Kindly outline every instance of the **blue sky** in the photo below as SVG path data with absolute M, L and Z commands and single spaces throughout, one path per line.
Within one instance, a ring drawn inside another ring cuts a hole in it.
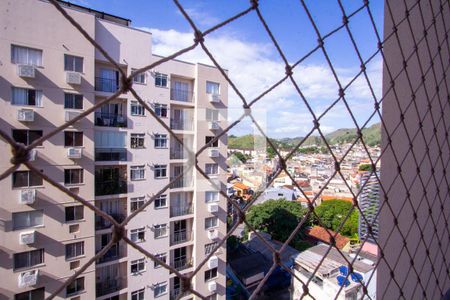
M 284 76 L 284 65 L 254 11 L 208 36 L 206 44 L 220 64 L 229 70 L 229 75 L 246 98 L 252 99 Z M 131 19 L 132 26 L 151 31 L 153 35 L 153 51 L 157 54 L 168 55 L 192 43 L 192 31 L 188 24 L 172 1 L 125 0 L 80 0 L 72 2 Z M 262 13 L 291 65 L 317 45 L 317 36 L 300 2 L 296 0 L 260 0 L 260 8 Z M 312 118 L 292 84 L 288 81 L 269 94 L 255 105 L 255 114 L 271 137 L 304 136 L 312 127 Z M 315 113 L 319 116 L 338 96 L 338 87 L 322 52 L 318 50 L 294 70 L 294 77 Z M 243 10 L 249 6 L 249 0 L 217 0 L 213 1 L 180 1 L 202 31 Z M 325 40 L 325 47 L 342 84 L 346 85 L 360 70 L 360 64 L 345 28 Z M 306 2 L 321 34 L 325 35 L 342 24 L 342 14 L 337 0 L 328 0 L 316 1 L 310 0 Z M 349 26 L 363 58 L 366 59 L 377 50 L 377 41 L 367 11 L 364 9 L 349 20 Z M 347 89 L 346 96 L 349 104 L 359 125 L 363 125 L 373 110 L 373 100 L 364 77 L 360 77 Z M 324 116 L 320 123 L 322 128 L 326 133 L 339 128 L 355 126 L 341 100 L 337 105 Z M 378 54 L 367 66 L 368 75 L 377 96 L 381 96 L 381 58 Z M 383 8 L 383 1 L 370 1 L 370 7 L 375 19 L 378 31 L 382 36 Z M 200 48 L 180 58 L 187 60 L 212 64 Z M 230 93 L 230 108 L 229 115 L 231 119 L 239 115 L 241 102 L 234 93 Z M 342 0 L 347 16 L 361 6 L 364 1 L 350 0 Z M 238 135 L 251 131 L 250 122 L 243 122 L 231 132 Z M 375 117 L 369 124 L 379 121 Z

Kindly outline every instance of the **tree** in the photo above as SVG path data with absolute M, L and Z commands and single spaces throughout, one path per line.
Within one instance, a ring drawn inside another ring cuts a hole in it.
M 269 233 L 273 239 L 281 241 L 287 240 L 302 218 L 304 216 L 305 212 L 300 203 L 281 199 L 275 200 L 271 199 L 263 203 L 252 206 L 246 216 L 246 219 L 255 229 Z
M 372 171 L 372 165 L 370 164 L 360 164 L 358 170 L 361 171 Z
M 353 205 L 352 203 L 344 200 L 334 199 L 332 200 L 324 201 L 321 205 L 316 208 L 315 211 L 320 219 L 322 224 L 327 228 L 336 231 L 352 207 Z M 342 227 L 339 232 L 343 235 L 351 237 L 358 233 L 358 211 L 354 209 Z M 320 225 L 319 221 L 316 218 L 315 223 Z

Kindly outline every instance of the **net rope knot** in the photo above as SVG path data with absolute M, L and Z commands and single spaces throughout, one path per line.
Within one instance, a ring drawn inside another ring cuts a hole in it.
M 12 148 L 12 152 L 13 156 L 10 160 L 11 163 L 15 165 L 21 164 L 30 161 L 31 157 L 31 152 L 24 144 L 20 143 L 16 143 Z

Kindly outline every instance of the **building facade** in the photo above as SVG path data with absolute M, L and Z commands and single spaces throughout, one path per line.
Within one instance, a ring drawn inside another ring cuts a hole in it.
M 0 3 L 1 44 L 0 87 L 1 126 L 18 142 L 29 144 L 115 93 L 121 82 L 120 74 L 49 2 L 38 0 L 18 0 Z M 132 213 L 192 164 L 193 159 L 129 92 L 103 105 L 94 112 L 54 135 L 35 149 L 32 163 L 43 173 L 93 204 L 119 222 Z M 45 299 L 112 239 L 111 224 L 22 166 L 16 172 L 0 182 L 2 197 L 0 215 L 3 225 L 0 231 L 0 272 L 3 276 L 0 286 L 0 299 Z M 226 234 L 226 199 L 193 168 L 127 224 L 127 237 L 184 274 L 191 272 Z M 134 78 L 133 87 L 156 114 L 194 152 L 201 148 L 225 127 L 227 100 L 227 82 L 215 67 L 172 60 Z M 58 295 L 58 299 L 170 299 L 179 295 L 182 285 L 176 276 L 121 240 Z M 152 34 L 132 28 L 129 20 L 61 2 L 67 13 L 78 22 L 95 41 L 104 48 L 128 76 L 134 70 L 161 59 L 152 53 Z M 225 248 L 220 248 L 194 277 L 193 287 L 204 296 L 220 299 L 225 298 Z M 226 135 L 197 157 L 199 166 L 219 182 L 225 182 Z M 5 154 L 0 159 L 0 170 L 10 168 L 10 146 L 2 139 L 0 148 Z
M 378 214 L 380 206 L 380 184 L 375 174 L 371 174 L 368 172 L 362 175 L 360 182 L 361 187 L 361 191 L 358 198 L 359 205 L 362 213 L 359 217 L 359 225 L 358 229 L 359 239 L 362 241 L 366 240 L 371 243 L 375 243 L 378 238 L 379 227 L 378 220 Z M 370 230 L 371 228 L 372 234 L 369 234 Z M 379 177 L 379 171 L 378 173 L 378 179 Z

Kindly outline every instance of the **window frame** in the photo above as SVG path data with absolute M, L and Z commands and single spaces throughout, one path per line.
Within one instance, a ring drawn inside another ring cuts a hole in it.
M 216 279 L 218 276 L 218 268 L 216 267 L 205 271 L 204 274 L 204 281 L 207 282 Z
M 217 191 L 205 191 L 205 203 L 214 203 L 219 202 L 220 198 L 219 196 L 219 192 Z M 212 195 L 213 194 L 216 196 L 212 197 L 207 195 Z M 211 199 L 213 198 L 213 200 L 208 200 Z
M 207 217 L 204 219 L 205 225 L 205 230 L 213 229 L 218 227 L 219 225 L 219 220 L 217 216 L 210 216 L 212 217 Z
M 146 271 L 145 262 L 145 258 L 140 258 L 135 260 L 130 261 L 130 272 L 132 275 L 136 275 Z M 133 269 L 134 265 L 136 268 L 136 270 L 134 272 Z
M 11 63 L 17 65 L 29 65 L 37 67 L 43 67 L 43 51 L 44 50 L 35 48 L 24 46 L 13 44 L 12 43 L 10 48 L 11 54 Z M 28 63 L 19 62 L 15 61 L 13 48 L 15 47 L 25 49 L 27 50 L 27 61 L 29 58 L 29 50 L 40 52 L 40 64 L 34 64 L 27 62 Z
M 133 149 L 145 149 L 145 133 L 131 133 L 130 136 L 130 148 Z
M 131 295 L 131 300 L 145 300 L 145 288 L 138 290 L 132 292 Z
M 155 80 L 154 81 L 155 87 L 167 88 L 169 85 L 169 79 L 168 75 L 163 73 L 157 72 L 156 72 L 154 76 L 155 76 L 154 78 Z
M 137 101 L 130 101 L 130 112 L 131 116 L 145 116 L 145 107 Z
M 210 254 L 214 248 L 218 245 L 218 242 L 213 242 L 211 243 L 205 244 L 204 247 L 204 252 L 205 256 Z
M 30 228 L 35 228 L 44 226 L 44 215 L 43 210 L 32 210 L 28 211 L 16 212 L 12 213 L 12 221 L 13 231 L 18 230 L 20 230 Z M 19 216 L 21 214 L 27 214 L 27 222 L 29 223 L 24 226 L 20 226 L 18 227 L 15 221 L 15 217 Z M 31 215 L 29 214 L 39 214 L 40 212 L 40 220 L 42 220 L 42 222 L 38 224 L 32 225 L 31 224 Z
M 145 242 L 145 227 L 141 227 L 139 228 L 131 229 L 130 232 L 130 240 L 137 243 Z
M 76 131 L 66 130 L 68 131 L 64 131 L 64 146 L 67 147 L 83 147 L 84 137 L 83 131 Z M 71 139 L 72 143 L 73 144 L 68 143 L 70 140 Z M 80 142 L 80 135 L 81 137 L 81 143 L 77 143 Z
M 22 292 L 14 295 L 14 300 L 20 300 L 24 298 L 26 298 L 26 300 L 32 300 L 36 299 L 38 300 L 43 299 L 41 300 L 45 299 L 45 287 L 41 287 L 41 288 L 34 289 L 29 291 Z M 40 293 L 37 295 L 33 294 L 35 293 Z M 42 294 L 42 298 L 38 297 Z
M 24 170 L 20 171 L 17 171 L 13 172 L 12 177 L 12 188 L 23 188 L 38 187 L 43 186 L 43 181 L 42 177 L 39 176 L 29 170 Z M 17 181 L 17 176 L 19 173 L 22 174 L 27 173 L 27 185 L 23 185 L 17 186 L 13 183 L 16 181 Z M 33 185 L 31 185 L 33 180 L 33 179 L 39 181 L 39 184 Z
M 66 223 L 71 222 L 75 222 L 79 221 L 84 220 L 84 206 L 82 205 L 74 205 L 72 206 L 66 206 L 65 209 L 65 221 Z M 71 213 L 73 218 L 74 219 L 69 219 L 67 218 Z M 81 208 L 81 212 L 80 214 L 80 210 Z M 72 212 L 69 211 L 72 210 Z
M 168 116 L 168 111 L 169 109 L 167 104 L 157 103 L 155 103 L 154 108 L 155 113 L 158 117 L 163 118 L 167 118 Z M 162 113 L 164 112 L 165 114 Z
M 147 83 L 147 72 L 143 72 L 139 74 L 133 76 L 133 83 L 144 85 L 148 84 Z M 131 73 L 135 72 L 138 70 L 136 69 L 131 69 Z M 142 79 L 142 75 L 143 77 L 143 82 Z M 142 80 L 139 80 L 140 79 Z
M 168 207 L 167 200 L 167 194 L 163 194 L 161 195 L 160 195 L 154 199 L 154 208 L 157 209 L 167 208 Z M 164 202 L 164 205 L 161 205 L 161 202 Z M 159 205 L 156 204 L 159 203 Z
M 12 131 L 12 136 L 15 141 L 18 142 L 22 143 L 22 141 L 18 141 L 16 136 L 14 135 L 21 133 L 25 133 L 26 135 L 26 140 L 23 144 L 27 146 L 34 142 L 36 140 L 42 137 L 43 135 L 43 130 L 39 130 L 21 129 L 17 129 L 13 128 Z M 36 135 L 36 138 L 30 138 L 30 134 L 32 133 Z M 42 143 L 40 143 L 39 146 L 42 146 Z
M 218 122 L 219 120 L 219 110 L 215 109 L 207 108 L 205 110 L 205 120 L 210 122 L 214 121 Z
M 146 179 L 145 176 L 145 172 L 146 170 L 145 165 L 140 165 L 136 166 L 130 166 L 130 180 L 133 181 L 141 181 Z M 139 177 L 137 177 L 135 176 L 139 175 Z
M 206 145 L 212 140 L 217 137 L 213 136 L 205 136 L 205 145 Z M 216 140 L 216 141 L 209 146 L 209 148 L 218 148 L 219 146 L 219 139 Z
M 67 169 L 64 169 L 64 184 L 67 185 L 80 185 L 84 184 L 84 169 L 80 168 L 71 168 Z M 78 176 L 79 181 L 77 182 L 72 181 L 78 177 L 74 173 L 76 173 L 79 172 Z M 66 180 L 69 179 L 68 181 Z
M 69 93 L 64 92 L 64 109 L 77 109 L 82 110 L 84 106 L 84 98 L 83 94 Z M 80 106 L 76 104 L 81 104 L 80 108 L 76 106 Z M 70 103 L 72 105 L 67 105 Z
M 145 204 L 145 196 L 142 196 L 138 197 L 134 197 L 130 198 L 130 212 L 133 212 L 137 210 Z M 135 206 L 137 207 L 134 207 Z
M 206 84 L 205 91 L 206 89 L 206 94 L 216 95 L 220 95 L 220 84 L 219 82 L 207 81 L 206 80 Z M 217 93 L 216 93 L 209 91 L 209 88 L 207 88 L 211 85 L 217 86 Z
M 64 54 L 64 71 L 75 72 L 79 73 L 83 73 L 84 71 L 84 57 L 72 55 L 70 54 Z M 81 70 L 77 70 L 77 59 L 79 63 L 81 59 Z M 68 63 L 67 59 L 72 59 L 71 63 L 70 64 L 66 64 Z M 67 67 L 71 66 L 70 67 L 70 68 Z
M 66 287 L 66 296 L 72 296 L 78 294 L 83 291 L 85 290 L 85 282 L 84 277 L 79 277 L 74 280 L 68 285 Z M 74 291 L 69 293 L 69 289 L 73 284 L 74 286 Z M 80 287 L 81 285 L 81 289 Z
M 205 166 L 205 174 L 210 175 L 219 175 L 219 167 L 218 163 L 206 163 Z M 218 171 L 214 173 L 213 173 L 210 171 Z
M 72 243 L 66 244 L 65 245 L 65 259 L 68 260 L 72 260 L 85 256 L 85 254 L 84 241 L 80 241 Z M 69 251 L 67 250 L 71 247 L 74 247 L 74 251 L 73 249 L 72 251 L 75 255 L 69 257 L 68 254 Z
M 37 266 L 41 266 L 45 264 L 45 251 L 44 247 L 39 249 L 31 250 L 30 251 L 26 251 L 15 253 L 13 255 L 13 269 L 14 271 L 21 270 L 28 270 L 26 269 L 36 268 Z M 17 266 L 17 262 L 20 260 L 18 256 L 27 256 L 20 259 L 25 260 L 26 260 L 25 264 L 21 264 L 20 266 Z M 38 257 L 33 257 L 33 255 L 35 255 Z M 34 260 L 38 259 L 38 261 Z
M 166 223 L 162 224 L 158 224 L 154 225 L 154 239 L 156 239 L 163 238 L 168 236 L 168 227 Z
M 167 282 L 163 282 L 155 285 L 154 290 L 154 298 L 156 298 L 164 295 L 167 294 L 168 290 L 167 287 L 168 286 Z M 156 292 L 159 291 L 158 293 Z
M 163 164 L 159 165 L 158 163 L 158 165 L 154 165 L 154 178 L 156 179 L 160 179 L 167 178 L 167 165 Z M 162 174 L 163 173 L 165 174 Z
M 154 134 L 154 148 L 157 149 L 167 149 L 168 147 L 168 139 L 167 134 Z
M 43 94 L 42 90 L 38 90 L 34 89 L 12 86 L 11 89 L 11 97 L 10 101 L 11 105 L 19 106 L 36 107 L 43 107 Z M 26 103 L 24 104 L 17 103 L 17 102 L 14 95 L 15 95 L 14 90 L 17 90 L 25 90 L 26 92 Z M 30 95 L 30 91 L 34 92 L 34 96 Z M 30 104 L 31 99 L 33 102 L 34 100 L 34 104 Z
M 166 263 L 167 263 L 167 252 L 163 252 L 165 253 L 160 253 L 155 255 L 155 257 L 156 257 Z M 162 267 L 162 265 L 158 263 L 155 260 L 154 263 L 154 268 L 156 269 Z

